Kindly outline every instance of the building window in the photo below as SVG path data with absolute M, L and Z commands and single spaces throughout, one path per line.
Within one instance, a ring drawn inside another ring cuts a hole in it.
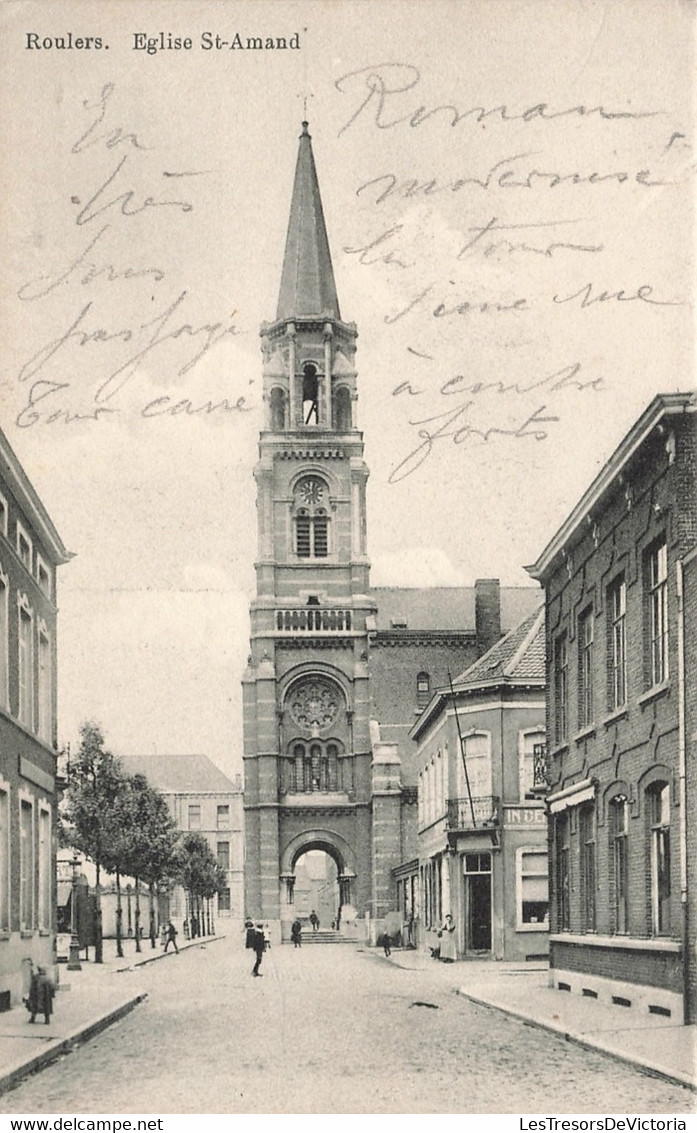
M 594 621 L 592 609 L 588 608 L 578 619 L 578 681 L 579 703 L 579 728 L 583 729 L 591 725 L 594 719 L 593 694 L 593 653 Z
M 614 915 L 614 932 L 625 935 L 628 931 L 628 801 L 626 795 L 618 795 L 610 801 L 610 825 L 612 882 Z
M 555 818 L 554 842 L 556 854 L 556 861 L 555 878 L 557 930 L 562 931 L 568 931 L 570 927 L 570 829 L 568 813 L 562 813 Z
M 289 793 L 302 792 L 309 793 L 326 792 L 336 792 L 339 788 L 339 749 L 336 743 L 323 744 L 314 742 L 309 748 L 303 743 L 294 744 L 292 756 L 286 760 L 286 789 Z M 349 790 L 351 786 L 345 785 L 344 789 Z
M 327 558 L 329 551 L 328 513 L 325 504 L 327 486 L 322 480 L 314 476 L 302 477 L 296 486 L 294 494 L 294 513 L 296 552 L 299 558 Z
M 18 623 L 18 670 L 19 698 L 18 715 L 20 722 L 29 728 L 33 728 L 34 716 L 34 660 L 33 637 L 33 618 L 31 610 L 22 603 L 18 608 Z
M 217 861 L 219 866 L 226 871 L 230 869 L 230 843 L 226 841 L 224 842 L 217 842 Z
M 10 926 L 9 912 L 10 908 L 10 829 L 9 784 L 3 784 L 0 788 L 0 931 L 7 932 Z
M 428 672 L 422 671 L 417 674 L 416 683 L 416 688 L 417 708 L 422 709 L 428 704 L 430 697 L 430 676 Z
M 517 904 L 517 931 L 547 931 L 549 911 L 548 876 L 548 859 L 546 849 L 538 847 L 523 847 L 516 850 Z
M 623 577 L 614 582 L 608 590 L 607 602 L 609 635 L 608 646 L 609 668 L 609 707 L 611 711 L 619 709 L 626 704 L 627 694 L 626 650 L 626 585 Z
M 6 538 L 8 537 L 9 515 L 8 502 L 4 495 L 0 494 L 0 534 Z
M 199 830 L 201 827 L 201 806 L 196 804 L 188 805 L 188 830 Z
M 39 929 L 44 930 L 49 930 L 51 926 L 51 884 L 52 880 L 51 857 L 51 814 L 49 808 L 40 805 L 39 814 L 39 857 L 38 861 L 39 903 Z
M 18 521 L 16 529 L 16 549 L 18 557 L 25 567 L 31 574 L 32 568 L 32 543 L 28 535 Z
M 648 550 L 645 562 L 645 578 L 647 602 L 646 609 L 647 622 L 648 682 L 649 688 L 668 679 L 668 632 L 667 579 L 667 547 L 664 539 Z
M 556 640 L 554 648 L 554 685 L 555 707 L 555 745 L 560 745 L 566 742 L 568 738 L 569 676 L 568 667 L 568 642 L 566 633 Z
M 226 887 L 222 889 L 218 892 L 218 913 L 224 913 L 229 914 L 231 911 L 231 902 L 230 889 Z
M 492 798 L 492 779 L 490 737 L 489 733 L 475 733 L 463 737 L 463 755 L 469 783 L 469 793 L 473 799 L 481 799 Z M 465 770 L 462 761 L 459 767 L 460 779 L 459 797 L 468 798 Z
M 596 930 L 596 833 L 595 802 L 582 805 L 579 809 L 580 869 L 581 893 L 581 922 L 583 930 L 591 932 Z
M 425 922 L 427 928 L 440 928 L 442 921 L 442 855 L 437 855 L 429 860 L 425 869 Z
M 230 827 L 230 809 L 229 805 L 223 804 L 217 806 L 217 829 L 226 829 Z
M 20 799 L 20 929 L 24 931 L 32 930 L 34 926 L 34 871 L 33 804 L 25 799 Z
M 49 598 L 51 597 L 51 578 L 49 570 L 42 558 L 37 552 L 36 561 L 36 575 L 39 586 L 43 593 Z
M 38 735 L 49 744 L 52 738 L 52 685 L 51 644 L 46 625 L 40 624 L 38 638 Z
M 0 566 L 0 707 L 9 708 L 8 666 L 9 636 L 8 605 L 9 588 L 8 583 L 8 578 L 2 571 Z
M 519 732 L 519 796 L 521 801 L 537 797 L 541 790 L 547 788 L 546 769 L 546 734 L 544 728 Z
M 666 784 L 659 784 L 652 787 L 648 793 L 649 813 L 651 829 L 650 852 L 651 908 L 651 926 L 653 934 L 666 934 L 670 929 L 671 867 L 670 854 L 670 787 Z

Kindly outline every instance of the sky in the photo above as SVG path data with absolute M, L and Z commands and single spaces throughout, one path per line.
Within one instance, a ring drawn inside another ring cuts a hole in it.
M 10 0 L 0 10 L 0 116 L 7 127 L 0 173 L 5 265 L 1 294 L 0 423 L 74 557 L 59 573 L 59 736 L 74 744 L 81 720 L 96 717 L 116 753 L 204 752 L 231 775 L 241 766 L 241 677 L 248 649 L 248 606 L 255 584 L 256 515 L 252 474 L 262 418 L 259 326 L 275 316 L 300 123 L 309 118 L 342 315 L 358 325 L 358 417 L 369 467 L 368 535 L 374 585 L 472 585 L 476 577 L 499 577 L 507 586 L 532 584 L 526 571 L 654 394 L 692 386 L 693 13 L 681 0 L 475 0 L 416 2 L 209 3 L 124 1 L 94 5 Z M 289 46 L 247 48 L 248 36 Z

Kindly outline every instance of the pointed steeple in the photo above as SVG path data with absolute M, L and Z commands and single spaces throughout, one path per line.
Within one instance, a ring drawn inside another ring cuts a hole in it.
M 299 317 L 318 317 L 341 318 L 319 188 L 308 126 L 304 120 L 300 139 L 277 311 L 277 320 Z

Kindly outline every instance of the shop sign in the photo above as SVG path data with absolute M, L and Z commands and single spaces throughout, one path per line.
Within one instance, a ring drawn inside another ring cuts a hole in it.
M 503 818 L 504 826 L 545 827 L 547 822 L 546 813 L 544 808 L 521 807 L 503 807 Z

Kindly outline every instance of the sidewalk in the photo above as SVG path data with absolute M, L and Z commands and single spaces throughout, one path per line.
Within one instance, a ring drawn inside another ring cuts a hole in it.
M 160 944 L 153 951 L 148 938 L 142 942 L 142 954 L 135 953 L 133 940 L 124 941 L 124 958 L 117 957 L 115 941 L 104 940 L 104 962 L 100 965 L 81 959 L 82 971 L 68 971 L 64 964 L 59 965 L 59 985 L 54 1002 L 54 1013 L 48 1026 L 38 1017 L 34 1025 L 29 1024 L 27 1009 L 21 1004 L 0 1015 L 0 1093 L 6 1092 L 23 1078 L 93 1037 L 126 1014 L 145 998 L 148 993 L 137 983 L 137 970 L 152 962 L 170 960 L 176 954 L 171 950 L 165 955 Z M 181 942 L 180 951 L 209 944 L 223 937 L 211 936 Z
M 450 986 L 456 985 L 458 994 L 476 1003 L 491 1007 L 557 1034 L 566 1040 L 604 1053 L 671 1082 L 697 1090 L 697 1026 L 679 1026 L 669 1019 L 602 1004 L 548 987 L 548 964 L 537 962 L 515 964 L 491 961 L 468 961 L 451 964 L 440 964 L 422 953 L 411 951 L 392 952 L 391 961 L 406 969 L 437 971 Z

